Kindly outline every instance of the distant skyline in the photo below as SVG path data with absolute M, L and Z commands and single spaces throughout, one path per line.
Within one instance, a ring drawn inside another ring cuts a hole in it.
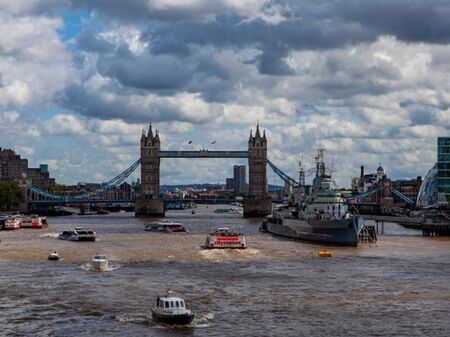
M 364 165 L 367 172 L 375 171 L 380 162 L 392 179 L 424 176 L 436 161 L 436 137 L 450 135 L 450 5 L 445 0 L 340 0 L 334 1 L 192 0 L 33 0 L 0 1 L 0 147 L 13 149 L 34 167 L 48 162 L 51 175 L 60 183 L 72 184 L 79 181 L 102 182 L 114 177 L 139 157 L 140 131 L 151 123 L 160 131 L 163 150 L 208 148 L 218 150 L 246 150 L 249 131 L 258 122 L 267 131 L 269 160 L 298 180 L 298 162 L 301 157 L 308 169 L 313 167 L 315 148 L 326 148 L 329 166 L 333 161 L 334 177 L 339 186 L 350 186 L 351 178 L 359 175 L 359 165 Z M 247 165 L 246 160 L 169 159 L 161 163 L 161 184 L 222 183 L 233 174 L 233 165 Z M 269 170 L 269 184 L 282 185 L 282 181 Z M 140 177 L 137 171 L 132 178 Z

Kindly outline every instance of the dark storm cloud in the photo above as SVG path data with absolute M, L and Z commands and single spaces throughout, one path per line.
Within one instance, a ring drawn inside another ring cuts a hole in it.
M 210 45 L 220 48 L 253 48 L 261 50 L 262 54 L 257 58 L 256 63 L 261 73 L 273 75 L 289 75 L 293 72 L 283 59 L 293 50 L 325 49 L 341 47 L 348 44 L 361 42 L 376 38 L 357 25 L 343 23 L 334 27 L 306 18 L 297 18 L 281 22 L 277 24 L 270 24 L 260 19 L 245 21 L 237 15 L 225 15 L 217 17 L 214 21 L 202 22 L 182 22 L 167 24 L 152 25 L 142 34 L 142 40 L 151 42 L 151 52 L 156 53 L 180 53 L 184 55 L 189 47 L 195 45 L 203 46 Z M 170 48 L 176 46 L 175 50 Z
M 74 8 L 85 8 L 96 11 L 99 15 L 107 18 L 111 18 L 118 21 L 127 22 L 146 21 L 150 20 L 167 21 L 190 20 L 204 19 L 206 17 L 213 17 L 219 13 L 225 12 L 231 8 L 226 1 L 201 1 L 183 5 L 161 5 L 162 1 L 152 0 L 135 0 L 131 1 L 117 0 L 69 0 Z
M 450 7 L 448 0 L 398 0 L 394 1 L 390 0 L 365 1 L 357 0 L 342 0 L 337 2 L 332 10 L 339 17 L 347 21 L 358 23 L 374 31 L 378 35 L 390 35 L 395 36 L 400 40 L 412 42 L 446 43 L 450 42 Z
M 84 115 L 106 120 L 118 118 L 130 123 L 146 123 L 150 120 L 155 122 L 178 121 L 195 123 L 200 124 L 215 118 L 212 114 L 205 119 L 205 116 L 190 115 L 184 112 L 180 101 L 173 101 L 169 99 L 155 99 L 150 101 L 146 101 L 145 97 L 137 96 L 132 100 L 126 92 L 114 93 L 107 91 L 97 90 L 93 91 L 79 85 L 71 85 L 56 101 L 66 108 L 77 112 Z
M 164 55 L 156 56 L 147 54 L 138 56 L 122 53 L 122 57 L 119 55 L 100 57 L 97 64 L 97 68 L 100 74 L 118 80 L 122 85 L 137 88 L 151 90 L 158 90 L 175 89 L 183 87 L 189 79 L 191 72 L 188 66 L 182 64 L 181 60 L 169 55 Z
M 402 40 L 445 43 L 450 41 L 450 7 L 444 0 L 385 0 L 373 1 L 359 0 L 317 1 L 313 3 L 306 1 L 280 1 L 271 3 L 267 2 L 260 11 L 265 13 L 270 12 L 271 7 L 281 6 L 284 10 L 280 13 L 285 19 L 277 23 L 271 23 L 259 18 L 247 18 L 229 8 L 219 1 L 211 2 L 199 2 L 190 6 L 163 6 L 157 1 L 138 0 L 130 2 L 118 0 L 71 0 L 76 8 L 88 8 L 112 19 L 149 26 L 142 35 L 141 39 L 149 43 L 153 54 L 171 54 L 183 57 L 189 56 L 194 46 L 214 46 L 218 48 L 254 48 L 262 52 L 254 61 L 261 74 L 278 75 L 291 75 L 295 72 L 286 64 L 285 59 L 292 50 L 319 50 L 337 48 L 374 41 L 381 35 L 392 35 Z M 80 38 L 85 48 L 107 48 L 107 46 L 100 46 L 94 36 L 86 34 Z M 374 71 L 389 71 L 382 75 L 396 77 L 395 69 L 378 68 Z M 128 81 L 143 86 L 143 80 L 133 76 Z M 204 20 L 206 14 L 212 14 L 215 20 Z
M 102 53 L 106 53 L 114 51 L 114 45 L 108 41 L 98 36 L 96 32 L 91 29 L 87 29 L 82 32 L 76 37 L 76 43 L 79 49 L 84 51 Z

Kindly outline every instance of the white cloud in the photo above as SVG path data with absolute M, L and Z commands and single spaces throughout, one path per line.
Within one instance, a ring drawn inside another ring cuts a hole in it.
M 7 122 L 12 123 L 16 121 L 20 116 L 20 113 L 16 111 L 6 111 L 4 112 L 3 113 L 3 119 Z
M 80 135 L 84 135 L 87 133 L 86 126 L 85 122 L 78 117 L 74 115 L 64 114 L 58 114 L 45 121 L 45 128 L 47 132 L 51 135 L 75 136 Z

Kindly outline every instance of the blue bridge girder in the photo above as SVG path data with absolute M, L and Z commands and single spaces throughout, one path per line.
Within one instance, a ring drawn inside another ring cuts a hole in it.
M 350 199 L 363 199 L 372 195 L 378 192 L 379 191 L 379 187 L 375 187 L 363 193 L 357 195 L 353 195 L 348 198 Z
M 248 158 L 248 151 L 217 151 L 201 150 L 196 151 L 159 151 L 159 158 Z
M 122 184 L 136 169 L 141 164 L 141 159 L 140 158 L 124 171 L 112 179 L 107 182 L 102 184 L 98 189 L 78 195 L 72 196 L 63 196 L 49 192 L 38 187 L 30 185 L 28 189 L 46 200 L 31 200 L 30 203 L 39 204 L 66 204 L 75 203 L 79 204 L 86 203 L 96 203 L 111 202 L 109 199 L 109 201 L 93 199 L 102 193 Z M 219 151 L 199 150 L 197 151 L 159 151 L 159 158 L 248 158 L 248 151 Z M 267 163 L 282 180 L 292 186 L 299 187 L 298 183 L 273 164 L 269 159 Z M 113 201 L 118 203 L 121 201 Z
M 391 188 L 391 192 L 398 197 L 407 203 L 411 205 L 415 205 L 415 202 L 411 199 L 405 195 L 403 194 L 399 191 L 393 188 Z
M 295 187 L 299 187 L 299 183 L 292 178 L 290 177 L 286 174 L 280 169 L 273 164 L 270 160 L 267 160 L 267 163 L 273 170 L 283 181 L 291 186 Z
M 113 199 L 109 200 L 93 199 L 82 199 L 84 200 L 78 199 L 79 200 L 70 199 L 62 200 L 55 199 L 53 200 L 33 200 L 28 203 L 32 205 L 55 206 L 75 205 L 86 204 L 129 204 L 134 203 L 135 200 L 127 199 Z

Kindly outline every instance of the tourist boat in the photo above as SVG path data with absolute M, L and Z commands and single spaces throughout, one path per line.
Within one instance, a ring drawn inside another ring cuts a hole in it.
M 94 256 L 91 261 L 91 269 L 95 271 L 103 271 L 107 270 L 109 265 L 109 261 L 106 255 L 100 254 L 98 254 Z
M 29 216 L 26 216 L 22 217 L 21 222 L 22 220 L 22 228 L 38 228 L 36 229 L 46 228 L 47 226 L 46 218 L 45 217 L 41 217 L 37 215 L 33 215 Z
M 22 222 L 20 218 L 12 218 L 12 217 L 5 220 L 3 227 L 4 230 L 13 230 L 20 229 L 22 226 Z
M 205 247 L 209 249 L 218 248 L 224 248 L 245 249 L 246 245 L 245 237 L 243 233 L 231 230 L 227 227 L 223 227 L 218 229 L 207 236 L 205 243 Z
M 59 235 L 59 239 L 73 241 L 95 241 L 96 239 L 96 233 L 91 229 L 85 229 L 81 227 L 77 227 L 72 230 L 68 231 L 64 231 Z
M 145 225 L 145 231 L 162 232 L 170 233 L 181 232 L 188 232 L 186 228 L 184 227 L 182 223 L 177 223 L 169 221 L 160 221 L 158 222 L 153 222 Z
M 182 298 L 173 296 L 171 291 L 169 290 L 166 296 L 162 296 L 157 298 L 156 302 L 156 306 L 151 309 L 153 319 L 165 324 L 174 325 L 187 325 L 191 323 L 194 319 L 195 315 L 190 310 L 186 308 L 185 302 Z
M 287 210 L 277 211 L 273 211 L 272 215 L 267 216 L 260 227 L 260 231 L 267 232 L 277 235 L 299 239 L 318 242 L 357 246 L 358 242 L 359 234 L 364 226 L 364 221 L 360 216 L 351 214 L 348 209 L 347 200 L 343 197 L 341 191 L 331 190 L 331 175 L 325 174 L 325 166 L 323 160 L 323 153 L 319 153 L 317 157 L 317 171 L 316 176 L 313 182 L 313 188 L 309 199 L 304 201 L 298 210 L 292 211 Z
M 244 211 L 240 208 L 236 207 L 233 207 L 229 208 L 218 208 L 213 211 L 216 213 L 241 213 Z
M 48 256 L 48 260 L 52 261 L 56 261 L 59 260 L 59 254 L 55 251 L 53 252 Z

